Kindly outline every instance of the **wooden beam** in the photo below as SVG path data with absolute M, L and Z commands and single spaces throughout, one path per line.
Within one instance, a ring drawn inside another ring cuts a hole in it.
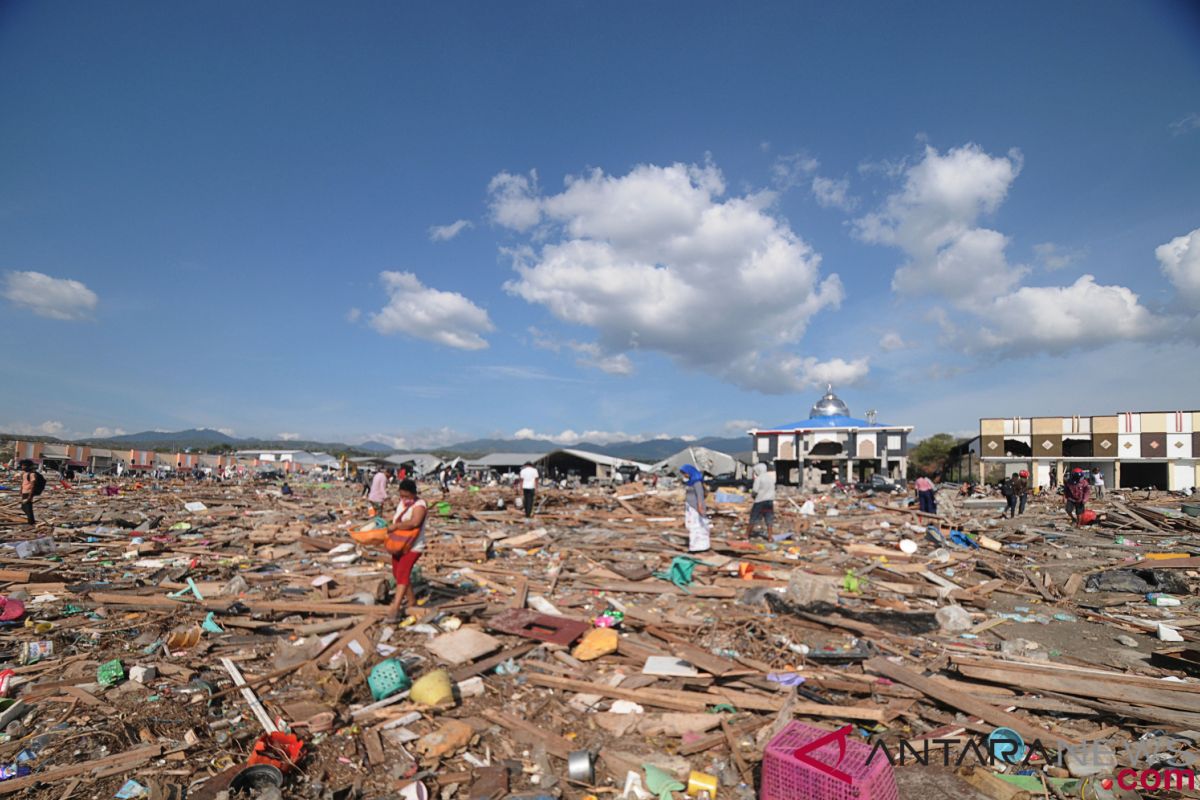
M 1033 725 L 1021 718 L 977 698 L 941 684 L 904 667 L 897 665 L 886 659 L 877 657 L 864 662 L 864 668 L 915 689 L 944 704 L 977 717 L 996 726 L 1008 727 L 1016 731 L 1028 741 L 1034 741 L 1047 734 L 1046 730 Z

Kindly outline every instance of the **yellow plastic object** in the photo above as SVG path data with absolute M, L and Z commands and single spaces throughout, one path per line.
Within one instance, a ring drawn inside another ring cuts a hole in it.
M 686 793 L 688 797 L 698 797 L 702 792 L 706 792 L 709 800 L 715 800 L 717 792 L 718 782 L 717 776 L 693 770 L 689 775 Z
M 590 661 L 617 651 L 619 644 L 619 636 L 616 630 L 611 628 L 592 628 L 572 651 L 572 656 L 581 661 Z
M 1156 552 L 1154 553 L 1145 553 L 1143 557 L 1148 560 L 1167 560 L 1181 558 L 1186 558 L 1191 557 L 1189 553 Z
M 453 702 L 453 692 L 451 679 L 448 671 L 444 669 L 437 669 L 423 675 L 414 682 L 410 689 L 410 699 L 421 705 L 428 706 L 439 706 Z

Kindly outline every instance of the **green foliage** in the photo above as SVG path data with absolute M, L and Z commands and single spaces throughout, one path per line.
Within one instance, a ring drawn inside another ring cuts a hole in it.
M 909 455 L 909 471 L 916 474 L 930 474 L 941 471 L 945 468 L 951 450 L 962 441 L 949 433 L 939 433 L 924 439 L 912 448 Z

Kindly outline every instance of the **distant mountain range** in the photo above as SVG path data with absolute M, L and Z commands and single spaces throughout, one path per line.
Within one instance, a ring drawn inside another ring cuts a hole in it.
M 548 440 L 526 439 L 517 440 L 497 439 L 482 439 L 463 442 L 443 448 L 438 448 L 436 452 L 475 456 L 496 452 L 519 453 L 544 453 L 565 448 L 605 454 L 642 462 L 652 462 L 664 459 L 690 446 L 706 448 L 730 454 L 751 450 L 751 443 L 748 436 L 731 438 L 711 437 L 690 441 L 678 438 L 615 442 L 603 445 L 585 442 L 571 445 L 565 445 Z
M 732 455 L 750 450 L 751 443 L 748 435 L 733 438 L 709 437 L 691 441 L 676 438 L 622 441 L 602 445 L 585 442 L 566 446 L 549 440 L 523 439 L 478 439 L 431 449 L 434 453 L 444 456 L 476 457 L 489 453 L 499 452 L 536 454 L 565 448 L 605 454 L 646 463 L 662 460 L 690 446 L 703 447 Z M 229 449 L 291 449 L 337 453 L 376 455 L 398 452 L 397 448 L 375 440 L 356 445 L 302 440 L 277 441 L 251 438 L 237 438 L 212 429 L 190 429 L 176 432 L 147 431 L 104 438 L 89 438 L 78 441 L 95 446 L 122 449 L 154 449 L 171 451 Z M 0 434 L 0 438 L 55 441 L 52 437 L 35 437 Z

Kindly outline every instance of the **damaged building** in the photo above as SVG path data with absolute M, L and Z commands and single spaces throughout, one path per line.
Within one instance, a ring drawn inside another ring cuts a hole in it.
M 751 431 L 755 463 L 764 462 L 774 466 L 778 483 L 792 485 L 816 485 L 864 480 L 876 473 L 895 479 L 903 479 L 906 474 L 911 426 L 886 424 L 874 421 L 874 412 L 868 412 L 868 419 L 854 418 L 845 403 L 827 385 L 827 392 L 812 407 L 807 420 Z
M 1060 486 L 1065 472 L 1077 468 L 1102 473 L 1106 486 L 1124 488 L 1151 488 L 1180 491 L 1197 486 L 1197 455 L 1200 451 L 1200 411 L 1135 412 L 1126 411 L 1108 415 L 987 418 L 980 419 L 978 479 L 983 481 L 1021 469 L 1028 469 L 1037 486 L 1049 486 L 1052 473 Z

